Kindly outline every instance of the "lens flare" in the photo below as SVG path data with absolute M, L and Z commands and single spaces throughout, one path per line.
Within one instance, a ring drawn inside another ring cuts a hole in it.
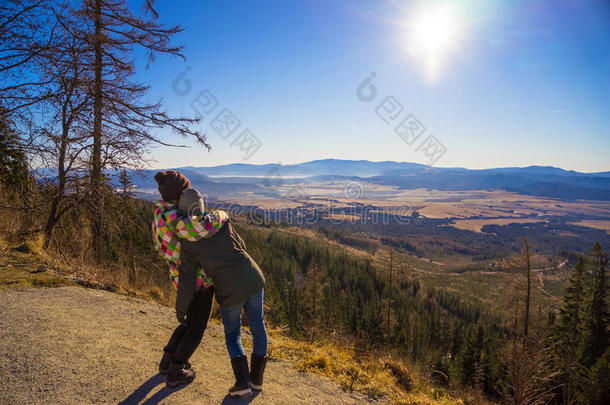
M 425 76 L 432 82 L 436 82 L 449 61 L 452 54 L 457 50 L 461 36 L 461 25 L 459 16 L 454 8 L 447 4 L 438 4 L 426 3 L 409 16 L 407 26 L 408 53 L 420 64 L 424 71 Z

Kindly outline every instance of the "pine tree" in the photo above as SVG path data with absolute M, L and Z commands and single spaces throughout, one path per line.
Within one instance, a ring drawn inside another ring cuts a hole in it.
M 562 403 L 567 404 L 575 403 L 576 397 L 575 379 L 579 372 L 580 364 L 577 351 L 581 344 L 583 331 L 582 326 L 582 319 L 584 292 L 585 260 L 581 255 L 573 269 L 564 298 L 564 303 L 559 313 L 559 317 L 553 332 L 552 345 L 553 363 L 559 374 L 556 378 L 556 385 L 561 387 L 560 395 Z
M 25 154 L 20 146 L 16 141 L 15 131 L 12 123 L 4 113 L 0 109 L 0 186 L 3 190 L 3 193 L 11 194 L 20 193 L 26 185 L 28 176 L 28 169 Z
M 120 190 L 119 194 L 124 201 L 126 201 L 133 196 L 134 184 L 126 170 L 124 169 L 120 171 L 118 179 L 120 186 Z
M 476 365 L 478 360 L 476 344 L 476 335 L 471 329 L 463 342 L 459 353 L 457 357 L 456 368 L 456 373 L 459 377 L 459 380 L 462 385 L 470 386 L 474 379 L 476 371 Z
M 590 254 L 593 260 L 593 270 L 591 286 L 588 292 L 583 323 L 583 337 L 580 352 L 581 371 L 577 377 L 581 395 L 580 399 L 582 403 L 593 403 L 593 399 L 588 397 L 593 392 L 598 392 L 600 388 L 595 386 L 597 382 L 591 379 L 589 374 L 598 361 L 606 351 L 608 347 L 608 332 L 609 320 L 607 296 L 607 283 L 606 268 L 608 264 L 608 254 L 604 252 L 600 244 L 596 243 Z M 605 367 L 601 364 L 598 373 L 603 372 Z
M 588 381 L 589 383 L 585 393 L 586 400 L 592 405 L 606 405 L 610 403 L 610 384 L 608 383 L 610 380 L 610 346 L 601 357 L 596 362 L 589 372 L 588 375 Z
M 582 362 L 585 367 L 591 367 L 595 362 L 606 350 L 608 343 L 608 331 L 607 331 L 609 319 L 607 297 L 607 283 L 606 268 L 608 264 L 608 254 L 604 252 L 600 244 L 596 243 L 590 254 L 592 257 L 594 266 L 593 273 L 592 287 L 590 291 L 585 322 L 585 331 L 582 352 Z
M 605 378 L 608 372 L 608 359 L 605 354 L 608 348 L 608 313 L 606 267 L 608 263 L 608 256 L 604 251 L 598 242 L 591 251 L 593 268 L 592 275 L 588 275 L 586 271 L 587 264 L 581 255 L 573 269 L 564 298 L 564 302 L 551 335 L 551 358 L 556 374 L 553 384 L 560 389 L 556 392 L 556 402 L 566 404 L 581 404 L 604 403 L 603 399 L 608 395 Z

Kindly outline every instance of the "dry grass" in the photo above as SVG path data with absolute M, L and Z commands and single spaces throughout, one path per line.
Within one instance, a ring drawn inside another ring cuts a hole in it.
M 388 354 L 360 350 L 350 343 L 348 339 L 319 340 L 312 343 L 297 341 L 288 337 L 282 329 L 270 329 L 269 334 L 269 354 L 271 358 L 280 358 L 289 360 L 297 369 L 301 371 L 325 376 L 339 383 L 344 390 L 349 391 L 353 390 L 375 398 L 387 398 L 397 404 L 465 404 L 464 400 L 452 396 L 447 390 L 433 387 L 414 366 Z
M 12 247 L 0 238 L 0 290 L 7 288 L 22 287 L 54 287 L 71 284 L 63 277 L 61 277 L 55 269 L 48 266 L 40 249 L 41 244 L 38 241 L 25 243 Z
M 135 275 L 131 269 L 115 265 L 93 266 L 76 259 L 66 259 L 45 252 L 42 248 L 42 238 L 37 238 L 16 244 L 10 243 L 0 237 L 0 289 L 11 287 L 54 287 L 64 285 L 76 285 L 116 292 L 125 295 L 147 299 L 166 305 L 173 305 L 175 294 L 168 280 L 167 269 L 146 268 L 137 268 Z

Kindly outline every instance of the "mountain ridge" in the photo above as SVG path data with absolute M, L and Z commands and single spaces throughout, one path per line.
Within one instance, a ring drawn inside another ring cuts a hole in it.
M 181 171 L 188 176 L 194 186 L 204 188 L 208 196 L 219 197 L 230 194 L 248 194 L 271 196 L 274 192 L 274 185 L 297 183 L 312 183 L 316 181 L 357 181 L 368 182 L 386 186 L 394 186 L 404 190 L 421 188 L 443 190 L 504 190 L 527 195 L 554 198 L 570 201 L 577 200 L 595 200 L 610 201 L 610 172 L 585 173 L 549 166 L 510 167 L 483 169 L 449 168 L 433 167 L 421 164 L 409 162 L 327 159 L 321 159 L 302 163 L 285 165 L 278 163 L 259 164 L 237 163 L 225 165 L 202 167 L 187 166 L 174 168 Z M 157 190 L 153 177 L 159 169 L 140 171 L 143 177 L 134 176 L 134 182 L 138 187 L 140 192 Z
M 548 174 L 552 173 L 573 174 L 589 176 L 610 176 L 610 171 L 600 172 L 581 172 L 548 165 L 538 165 L 497 167 L 481 169 L 471 169 L 463 167 L 438 167 L 412 162 L 384 160 L 386 161 L 374 161 L 363 159 L 357 160 L 328 158 L 326 159 L 319 159 L 298 163 L 285 164 L 279 163 L 252 164 L 248 163 L 233 163 L 221 165 L 205 166 L 187 166 L 177 167 L 173 169 L 185 169 L 209 171 L 227 171 L 240 169 L 271 169 L 275 167 L 285 170 L 291 170 L 297 168 L 311 168 L 325 165 L 330 166 L 344 165 L 345 166 L 362 165 L 385 166 L 398 166 L 402 168 L 415 168 L 441 170 L 449 170 L 479 172 L 491 171 L 500 172 L 529 172 L 544 173 Z M 160 168 L 150 170 L 165 170 Z

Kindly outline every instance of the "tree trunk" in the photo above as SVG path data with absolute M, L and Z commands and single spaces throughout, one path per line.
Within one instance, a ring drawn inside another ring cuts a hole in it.
M 317 293 L 316 282 L 316 267 L 312 265 L 313 277 L 313 317 L 314 325 L 316 322 L 316 318 L 317 320 L 316 313 L 316 297 Z
M 530 300 L 531 286 L 531 282 L 530 271 L 531 273 L 530 260 L 529 243 L 526 237 L 523 241 L 524 243 L 524 251 L 526 262 L 526 267 L 527 287 L 525 308 L 524 323 L 524 345 L 528 336 L 529 320 Z
M 93 146 L 91 166 L 91 199 L 92 205 L 91 210 L 92 242 L 95 262 L 98 264 L 102 262 L 102 217 L 103 209 L 102 205 L 104 200 L 102 196 L 102 165 L 101 160 L 102 128 L 102 32 L 101 9 L 101 0 L 95 0 L 94 7 L 94 23 L 95 27 L 94 46 L 95 61 L 94 64 L 94 108 L 93 131 Z
M 44 238 L 43 247 L 45 250 L 49 247 L 53 229 L 57 223 L 57 214 L 59 203 L 59 199 L 55 198 L 52 203 L 50 211 L 46 221 Z
M 58 185 L 54 195 L 50 210 L 45 227 L 45 232 L 44 237 L 43 248 L 46 249 L 49 247 L 53 230 L 59 219 L 59 213 L 58 215 L 59 206 L 64 196 L 66 184 L 66 174 L 65 165 L 66 153 L 68 145 L 68 137 L 69 135 L 67 126 L 65 124 L 65 117 L 64 119 L 64 124 L 62 130 L 62 138 L 59 152 L 57 169 L 58 167 Z
M 393 257 L 392 248 L 390 248 L 390 256 L 389 275 L 389 279 L 388 300 L 387 321 L 387 327 L 388 339 L 389 339 L 391 331 L 390 332 L 391 322 L 391 298 L 392 290 L 391 292 L 392 286 L 392 275 Z

